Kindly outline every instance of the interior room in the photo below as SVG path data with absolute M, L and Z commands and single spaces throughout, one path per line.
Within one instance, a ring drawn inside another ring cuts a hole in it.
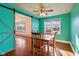
M 0 3 L 0 56 L 75 56 L 79 55 L 79 4 L 77 3 Z

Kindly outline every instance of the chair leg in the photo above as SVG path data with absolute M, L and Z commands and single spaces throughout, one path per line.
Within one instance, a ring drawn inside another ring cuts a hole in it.
M 53 48 L 53 55 L 56 56 L 56 48 Z
M 53 56 L 55 56 L 55 48 L 53 48 Z

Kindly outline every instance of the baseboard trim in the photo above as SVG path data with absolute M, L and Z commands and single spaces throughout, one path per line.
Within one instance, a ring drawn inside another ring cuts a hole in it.
M 72 45 L 71 42 L 67 41 L 57 40 L 55 41 L 65 43 L 71 44 L 70 45 L 74 54 L 77 55 L 77 54 Z
M 56 40 L 57 42 L 68 43 L 72 43 L 68 41 Z
M 70 41 L 70 45 L 74 54 L 76 55 L 76 52 L 71 43 Z

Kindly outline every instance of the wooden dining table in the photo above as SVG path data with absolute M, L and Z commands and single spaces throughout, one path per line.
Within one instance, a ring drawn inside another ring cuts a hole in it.
M 32 36 L 33 39 L 32 40 L 34 39 L 38 40 L 42 40 L 42 41 L 46 42 L 47 48 L 47 55 L 49 55 L 49 43 L 51 35 L 47 34 L 40 34 L 38 38 L 36 35 Z

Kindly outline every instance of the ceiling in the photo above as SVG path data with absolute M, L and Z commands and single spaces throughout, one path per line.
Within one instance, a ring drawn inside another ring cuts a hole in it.
M 43 3 L 43 6 L 47 9 L 53 9 L 55 11 L 51 12 L 47 12 L 48 15 L 46 16 L 51 16 L 58 15 L 66 13 L 69 13 L 71 11 L 73 4 L 71 3 Z M 13 3 L 12 5 L 17 8 L 19 8 L 25 11 L 27 11 L 31 13 L 38 16 L 37 14 L 39 13 L 37 12 L 33 12 L 33 10 L 39 10 L 40 8 L 40 3 Z

